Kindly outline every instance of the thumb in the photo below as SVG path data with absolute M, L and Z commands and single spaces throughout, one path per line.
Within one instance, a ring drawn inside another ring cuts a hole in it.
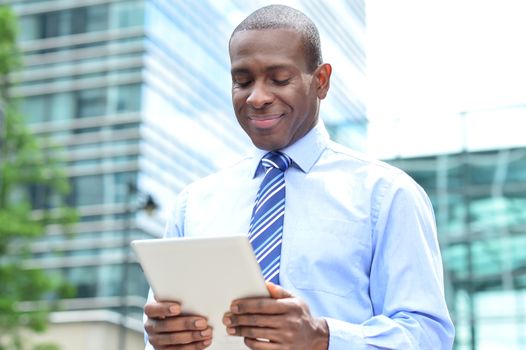
M 277 285 L 271 282 L 266 282 L 266 285 L 271 297 L 275 299 L 280 299 L 294 297 L 291 293 Z

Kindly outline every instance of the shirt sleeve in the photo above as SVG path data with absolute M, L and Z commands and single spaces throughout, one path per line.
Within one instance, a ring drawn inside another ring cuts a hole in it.
M 338 320 L 326 318 L 330 330 L 329 350 L 342 350 L 351 348 L 356 350 L 377 349 L 422 349 L 451 350 L 454 337 L 454 328 L 448 313 L 443 290 L 443 278 L 442 265 L 433 210 L 427 195 L 410 177 L 402 173 L 395 180 L 378 198 L 377 215 L 372 235 L 374 254 L 370 274 L 370 293 L 374 316 L 360 324 L 353 324 Z
M 148 338 L 146 331 L 143 331 L 145 346 L 145 350 L 154 350 L 153 346 L 149 343 Z M 148 293 L 148 296 L 147 303 L 151 302 L 153 299 L 153 294 L 151 288 Z M 143 312 L 143 324 L 146 323 L 147 319 L 146 313 L 145 315 Z

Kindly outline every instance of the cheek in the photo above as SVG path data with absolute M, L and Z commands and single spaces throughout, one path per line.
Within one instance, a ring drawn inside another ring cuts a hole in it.
M 240 97 L 239 94 L 233 94 L 232 97 L 232 103 L 234 114 L 236 118 L 238 123 L 242 128 L 242 129 L 246 131 L 247 125 L 247 119 L 242 116 L 245 115 L 244 108 L 245 104 L 243 98 Z
M 241 109 L 243 108 L 245 104 L 245 100 L 244 95 L 238 92 L 232 92 L 232 103 L 234 110 L 236 113 Z

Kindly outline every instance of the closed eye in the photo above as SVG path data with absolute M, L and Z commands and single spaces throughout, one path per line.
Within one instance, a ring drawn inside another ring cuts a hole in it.
M 273 79 L 274 84 L 281 86 L 287 85 L 290 81 L 290 79 L 279 80 L 277 79 Z
M 250 85 L 252 81 L 251 80 L 241 81 L 237 81 L 233 80 L 233 83 L 234 87 L 244 88 L 249 86 Z

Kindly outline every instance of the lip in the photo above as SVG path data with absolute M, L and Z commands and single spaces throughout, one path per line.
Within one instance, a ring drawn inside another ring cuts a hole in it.
M 280 120 L 284 117 L 284 114 L 273 114 L 275 115 L 255 116 L 248 116 L 249 121 L 257 128 L 260 129 L 266 129 L 271 128 L 278 124 Z

